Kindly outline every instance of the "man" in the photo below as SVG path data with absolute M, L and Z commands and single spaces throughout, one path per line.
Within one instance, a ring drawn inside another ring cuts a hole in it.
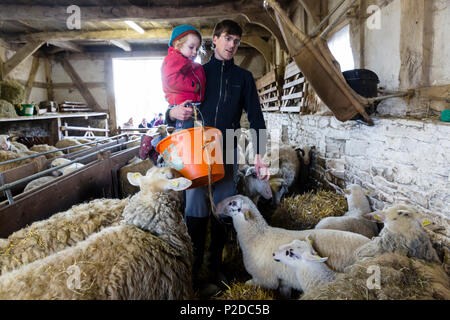
M 240 128 L 240 120 L 243 109 L 247 113 L 251 128 L 259 132 L 259 129 L 266 129 L 253 76 L 250 72 L 235 65 L 233 57 L 237 51 L 242 33 L 241 26 L 232 20 L 223 20 L 215 26 L 213 34 L 214 53 L 209 62 L 203 65 L 206 76 L 206 85 L 205 98 L 199 109 L 203 117 L 204 125 L 220 129 L 224 138 L 224 148 L 226 144 L 226 129 L 236 130 Z M 203 259 L 205 238 L 210 211 L 207 198 L 208 187 L 186 190 L 185 220 L 194 248 L 194 287 Z M 222 261 L 222 253 L 226 238 L 226 231 L 224 226 L 213 217 L 211 221 L 211 236 L 209 269 L 211 273 L 210 278 L 216 285 L 220 285 L 222 281 L 226 280 L 220 269 Z M 212 185 L 213 198 L 215 205 L 227 197 L 237 194 L 237 172 L 236 149 L 226 151 L 233 152 L 234 164 L 225 164 L 225 177 Z M 182 128 L 192 127 L 192 120 L 193 108 L 184 106 L 190 101 L 186 101 L 182 104 L 169 109 L 166 113 L 167 124 L 178 128 L 175 122 L 183 123 Z M 267 172 L 267 169 L 261 161 L 261 157 L 265 150 L 258 150 L 255 159 L 255 165 L 259 176 L 260 168 Z M 265 172 L 259 179 L 269 179 Z M 227 158 L 224 152 L 224 163 Z M 260 143 L 256 143 L 257 148 Z
M 150 121 L 150 127 L 154 127 L 154 123 L 157 121 L 159 117 L 158 118 L 157 113 L 154 113 L 153 119 Z
M 150 125 L 144 117 L 138 127 L 139 128 L 149 128 L 150 126 Z

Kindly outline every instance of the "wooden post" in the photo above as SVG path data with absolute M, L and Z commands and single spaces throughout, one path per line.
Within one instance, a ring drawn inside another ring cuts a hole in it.
M 92 95 L 89 90 L 85 85 L 78 74 L 72 66 L 67 60 L 63 59 L 58 59 L 58 60 L 62 65 L 67 74 L 68 74 L 79 91 L 85 100 L 88 105 L 92 107 L 95 111 L 102 111 L 101 107 L 98 104 L 95 99 Z
M 9 60 L 5 62 L 4 67 L 3 77 L 5 77 L 12 71 L 23 61 L 30 56 L 41 47 L 44 42 L 42 41 L 34 41 L 28 43 L 17 51 Z
M 28 79 L 26 86 L 25 101 L 29 103 L 29 99 L 31 91 L 33 87 L 33 85 L 35 78 L 39 65 L 39 58 L 37 57 L 33 57 L 32 65 L 30 71 Z
M 105 54 L 104 61 L 104 77 L 106 85 L 107 102 L 109 114 L 109 118 L 107 120 L 107 126 L 109 121 L 109 126 L 113 132 L 117 129 L 116 116 L 116 107 L 115 103 L 114 84 L 113 67 L 112 58 L 110 54 Z
M 47 97 L 49 101 L 53 101 L 54 99 L 53 82 L 52 84 L 51 73 L 52 68 L 51 65 L 51 59 L 52 58 L 48 57 L 44 59 L 45 65 L 46 84 L 47 92 Z

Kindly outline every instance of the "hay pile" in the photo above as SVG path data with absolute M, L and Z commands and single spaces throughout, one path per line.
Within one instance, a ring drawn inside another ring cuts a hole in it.
M 0 118 L 13 118 L 18 116 L 13 105 L 9 102 L 5 100 L 1 100 L 0 98 Z
M 450 299 L 450 279 L 441 266 L 421 260 L 390 253 L 381 255 L 375 258 L 371 258 L 360 261 L 353 265 L 347 273 L 338 275 L 337 279 L 333 282 L 318 288 L 302 297 L 301 300 L 425 300 L 438 299 L 446 300 Z M 374 283 L 370 277 L 374 275 L 374 272 L 368 273 L 369 266 L 379 266 L 380 270 L 380 288 L 369 289 L 367 283 L 372 284 Z
M 333 192 L 322 190 L 316 192 L 318 193 L 311 192 L 293 197 L 288 197 L 283 199 L 280 205 L 272 216 L 270 224 L 275 227 L 285 228 L 291 230 L 299 230 L 312 229 L 322 218 L 333 216 L 341 216 L 345 214 L 348 209 L 346 198 Z
M 57 148 L 46 144 L 38 144 L 40 145 L 35 145 L 30 148 L 31 151 L 39 152 L 45 152 L 50 151 L 57 150 Z M 46 159 L 50 159 L 56 157 L 60 157 L 64 156 L 64 153 L 60 151 L 55 151 L 57 152 L 45 154 Z
M 216 300 L 275 300 L 276 295 L 274 290 L 267 289 L 263 289 L 259 286 L 255 287 L 241 282 L 232 282 L 231 286 L 227 286 L 228 289 L 220 295 L 214 298 Z
M 7 80 L 0 82 L 1 91 L 1 95 L 0 98 L 9 102 L 13 104 L 19 104 L 24 102 L 25 98 L 25 88 L 18 82 L 14 80 Z

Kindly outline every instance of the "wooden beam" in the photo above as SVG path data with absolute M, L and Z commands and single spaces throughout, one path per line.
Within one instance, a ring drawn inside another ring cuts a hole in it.
M 70 41 L 49 41 L 48 43 L 54 46 L 62 49 L 81 53 L 82 52 L 84 51 L 82 46 Z M 49 53 L 52 54 L 61 51 L 61 50 L 54 50 Z
M 305 0 L 298 0 L 305 10 L 309 18 L 311 18 L 315 26 L 317 26 L 320 22 L 320 21 L 316 15 L 314 13 L 309 3 Z
M 47 94 L 47 98 L 49 101 L 53 101 L 54 99 L 54 95 L 52 82 L 51 75 L 51 62 L 50 58 L 45 58 L 44 63 L 45 61 L 45 68 L 46 82 Z
M 110 43 L 122 49 L 127 52 L 132 51 L 130 44 L 127 41 L 123 40 L 109 40 Z
M 141 7 L 129 5 L 130 6 L 79 6 L 82 17 L 83 23 L 90 21 L 102 21 L 106 20 L 119 21 L 123 20 L 142 21 L 152 21 L 184 19 L 201 18 L 230 17 L 245 13 L 259 12 L 263 15 L 263 3 L 258 1 L 251 1 L 241 2 L 231 1 L 218 4 L 211 4 L 192 6 L 157 6 Z M 24 21 L 38 20 L 44 22 L 66 22 L 66 19 L 71 15 L 67 13 L 67 6 L 18 5 L 0 5 L 0 20 L 26 20 Z
M 250 54 L 246 54 L 248 55 L 245 55 L 243 60 L 242 61 L 239 66 L 244 69 L 247 69 L 248 68 L 253 57 L 254 56 Z
M 61 63 L 63 67 L 66 72 L 70 77 L 77 88 L 85 100 L 89 107 L 92 107 L 95 111 L 99 111 L 102 110 L 92 95 L 89 90 L 85 85 L 78 74 L 73 67 L 67 60 L 58 57 L 57 61 Z
M 117 128 L 117 123 L 115 99 L 114 85 L 113 70 L 113 66 L 112 59 L 111 55 L 105 55 L 104 60 L 104 80 L 106 84 L 107 103 L 109 112 L 109 127 L 114 134 Z
M 32 64 L 29 75 L 28 80 L 25 87 L 26 91 L 25 92 L 25 102 L 28 102 L 35 78 L 39 65 L 39 58 L 37 57 L 33 57 Z
M 261 13 L 252 13 L 242 14 L 250 23 L 258 25 L 264 28 L 269 31 L 272 35 L 278 42 L 281 48 L 287 52 L 289 51 L 284 41 L 284 39 L 280 30 L 275 22 L 267 12 Z
M 44 43 L 44 41 L 34 41 L 29 43 L 28 43 L 16 52 L 13 57 L 12 57 L 7 61 L 5 62 L 4 66 L 4 70 L 3 77 L 5 77 L 13 70 L 23 61 L 31 55 L 41 47 Z
M 270 44 L 265 41 L 260 37 L 256 36 L 244 36 L 241 41 L 242 42 L 247 44 L 251 46 L 260 52 L 263 56 L 267 63 L 271 65 L 273 64 L 272 61 L 272 49 L 270 45 Z

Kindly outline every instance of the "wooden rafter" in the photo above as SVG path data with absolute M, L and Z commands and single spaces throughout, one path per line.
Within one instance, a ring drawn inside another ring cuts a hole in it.
M 63 50 L 67 50 L 81 53 L 82 52 L 84 51 L 82 46 L 70 41 L 49 41 L 48 43 L 52 45 L 61 49 L 62 50 L 55 50 L 50 53 L 55 53 L 60 51 Z
M 39 65 L 39 58 L 37 57 L 33 57 L 32 65 L 30 71 L 28 79 L 26 85 L 25 97 L 25 101 L 28 102 L 30 95 L 34 82 Z
M 109 40 L 110 43 L 122 49 L 127 52 L 132 51 L 130 44 L 127 41 L 123 40 L 116 40 L 112 39 L 114 40 Z
M 272 64 L 273 64 L 272 57 L 272 49 L 269 43 L 268 43 L 260 37 L 256 36 L 248 36 L 250 37 L 245 37 L 240 41 L 247 44 L 251 46 L 260 52 L 263 56 L 267 63 Z
M 125 6 L 79 6 L 82 13 L 83 21 L 126 20 L 141 21 L 139 20 L 153 21 L 179 19 L 208 18 L 238 15 L 242 13 L 263 12 L 263 2 L 255 1 L 248 1 L 246 2 L 227 2 L 218 4 L 191 6 L 153 6 L 149 7 Z M 61 22 L 65 22 L 69 15 L 67 12 L 67 6 L 15 5 L 0 5 L 0 20 L 37 20 L 51 22 L 57 21 Z
M 5 77 L 13 70 L 23 61 L 30 56 L 35 52 L 42 46 L 44 42 L 42 41 L 34 41 L 28 43 L 16 52 L 9 60 L 4 63 L 4 68 L 3 77 Z
M 100 111 L 101 109 L 100 107 L 93 96 L 83 82 L 78 74 L 70 63 L 66 59 L 58 58 L 57 61 L 61 63 L 64 69 L 71 79 L 85 100 L 87 104 L 91 107 L 96 111 Z

